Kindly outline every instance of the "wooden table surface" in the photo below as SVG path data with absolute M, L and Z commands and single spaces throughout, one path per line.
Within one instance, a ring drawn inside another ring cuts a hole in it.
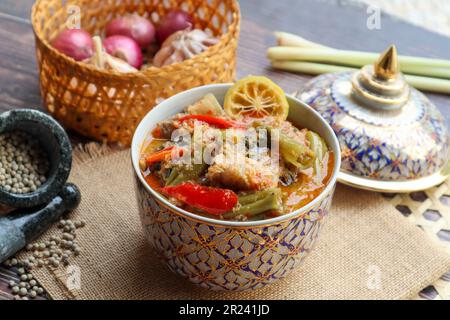
M 266 58 L 266 49 L 275 43 L 272 31 L 279 30 L 292 32 L 312 40 L 338 48 L 380 52 L 394 42 L 401 54 L 450 59 L 450 42 L 447 38 L 382 14 L 381 30 L 370 30 L 365 26 L 368 16 L 364 5 L 355 5 L 346 1 L 332 0 L 240 0 L 243 19 L 241 36 L 238 55 L 238 77 L 250 74 L 262 74 L 267 75 L 289 92 L 297 91 L 311 77 L 272 70 Z M 34 53 L 34 42 L 30 19 L 31 6 L 34 0 L 1 0 L 0 5 L 0 84 L 0 112 L 14 108 L 32 108 L 44 110 L 39 91 L 39 82 Z M 431 99 L 443 113 L 450 128 L 450 98 L 444 95 L 428 94 Z M 0 297 L 10 298 L 4 279 L 15 276 L 0 268 Z

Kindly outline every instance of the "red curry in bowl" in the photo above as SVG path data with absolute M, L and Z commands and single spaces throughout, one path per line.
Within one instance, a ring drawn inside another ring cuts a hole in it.
M 141 173 L 150 187 L 164 195 L 171 202 L 181 208 L 197 214 L 218 219 L 241 221 L 262 220 L 286 214 L 301 208 L 316 198 L 324 189 L 331 177 L 333 170 L 333 153 L 318 134 L 305 128 L 297 128 L 287 120 L 288 106 L 285 95 L 279 87 L 265 77 L 248 77 L 239 81 L 228 91 L 223 107 L 211 93 L 170 119 L 160 122 L 151 133 L 146 144 L 142 148 L 139 162 Z

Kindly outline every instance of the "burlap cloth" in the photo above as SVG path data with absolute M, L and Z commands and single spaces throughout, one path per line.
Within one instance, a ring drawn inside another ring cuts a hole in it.
M 258 291 L 241 293 L 210 292 L 196 287 L 168 271 L 156 258 L 143 236 L 134 192 L 135 184 L 128 151 L 115 152 L 92 144 L 74 152 L 74 164 L 70 180 L 79 186 L 82 192 L 82 201 L 78 209 L 72 213 L 72 218 L 87 220 L 86 227 L 78 231 L 77 240 L 82 249 L 82 254 L 71 260 L 72 268 L 53 270 L 43 268 L 33 272 L 52 298 L 57 299 L 77 298 L 82 299 L 400 299 L 412 297 L 425 287 L 436 280 L 450 268 L 450 256 L 441 251 L 420 229 L 411 225 L 379 194 L 361 191 L 338 185 L 330 216 L 314 250 L 306 259 L 303 265 L 287 278 Z M 80 288 L 69 290 L 74 284 L 72 280 L 78 278 L 77 269 L 81 278 Z M 56 228 L 43 235 L 44 240 L 55 232 Z

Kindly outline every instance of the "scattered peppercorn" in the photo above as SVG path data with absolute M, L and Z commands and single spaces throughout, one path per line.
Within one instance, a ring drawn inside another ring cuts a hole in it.
M 28 292 L 26 288 L 20 288 L 19 293 L 20 296 L 24 296 L 27 295 Z
M 79 255 L 81 250 L 76 240 L 76 229 L 86 226 L 83 220 L 74 222 L 68 219 L 59 221 L 58 227 L 63 229 L 61 235 L 54 235 L 47 241 L 29 244 L 25 247 L 28 252 L 28 256 L 21 260 L 14 258 L 8 259 L 4 264 L 9 267 L 16 266 L 20 281 L 19 283 L 12 281 L 8 282 L 15 299 L 23 299 L 34 298 L 45 293 L 44 289 L 37 282 L 29 271 L 36 267 L 41 267 L 47 265 L 53 268 L 57 268 L 61 265 L 68 266 L 70 257 Z

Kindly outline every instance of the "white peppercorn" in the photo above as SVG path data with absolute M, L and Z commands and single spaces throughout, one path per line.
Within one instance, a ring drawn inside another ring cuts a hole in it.
M 19 293 L 20 296 L 26 296 L 28 292 L 26 288 L 20 288 Z
M 75 222 L 75 226 L 78 228 L 80 228 L 84 227 L 86 223 L 85 222 L 84 220 L 80 220 L 80 221 Z
M 36 186 L 46 182 L 46 175 L 49 169 L 48 155 L 43 150 L 36 139 L 27 133 L 19 131 L 0 133 L 0 148 L 2 155 L 0 158 L 0 187 L 6 191 L 21 194 L 36 190 Z
M 9 287 L 11 288 L 12 294 L 20 299 L 34 298 L 38 295 L 43 295 L 45 291 L 37 282 L 29 271 L 34 267 L 41 267 L 48 265 L 57 269 L 60 265 L 69 266 L 69 258 L 73 256 L 77 256 L 82 252 L 76 240 L 76 229 L 85 226 L 85 221 L 73 221 L 69 220 L 61 220 L 58 224 L 59 227 L 63 227 L 62 234 L 58 236 L 56 235 L 51 236 L 49 240 L 26 245 L 26 250 L 30 251 L 27 257 L 23 260 L 12 258 L 5 261 L 5 266 L 17 265 L 20 282 L 9 281 Z M 0 161 L 0 166 L 3 164 Z
M 74 240 L 74 236 L 72 234 L 68 233 L 63 233 L 63 239 L 72 241 Z

